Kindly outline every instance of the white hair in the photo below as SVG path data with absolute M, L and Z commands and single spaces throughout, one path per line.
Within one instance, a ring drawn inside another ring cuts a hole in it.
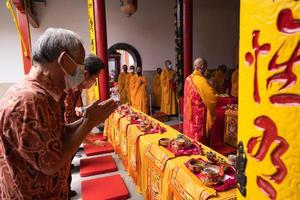
M 75 57 L 82 46 L 82 41 L 79 35 L 70 30 L 58 28 L 48 28 L 38 39 L 35 43 L 32 54 L 33 61 L 39 63 L 46 63 L 51 62 L 58 58 L 63 51 L 65 51 L 73 57 Z

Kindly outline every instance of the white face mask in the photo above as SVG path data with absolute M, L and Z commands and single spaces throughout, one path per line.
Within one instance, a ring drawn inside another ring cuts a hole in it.
M 75 74 L 73 76 L 68 74 L 65 77 L 65 79 L 66 89 L 73 88 L 75 88 L 84 81 L 84 65 L 81 65 L 77 64 Z
M 84 81 L 84 65 L 79 64 L 75 62 L 72 58 L 72 57 L 67 54 L 66 54 L 69 58 L 76 66 L 76 70 L 74 75 L 71 75 L 67 73 L 66 74 L 64 78 L 65 78 L 65 81 L 66 89 L 73 88 L 75 88 Z

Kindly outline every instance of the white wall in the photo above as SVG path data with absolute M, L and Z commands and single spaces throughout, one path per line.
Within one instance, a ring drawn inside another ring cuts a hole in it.
M 90 50 L 89 45 L 88 18 L 87 11 L 87 0 L 48 0 L 46 8 L 43 3 L 36 3 L 36 9 L 38 18 L 41 26 L 37 29 L 31 27 L 31 37 L 33 45 L 35 40 L 36 41 L 40 34 L 41 34 L 49 27 L 69 29 L 77 33 L 82 37 L 87 54 Z
M 129 43 L 137 49 L 141 55 L 143 68 L 145 70 L 152 70 L 163 65 L 163 63 L 166 59 L 170 59 L 174 61 L 175 57 L 174 30 L 174 0 L 138 0 L 138 11 L 130 17 L 126 17 L 123 13 L 120 12 L 120 1 L 116 0 L 106 0 L 107 16 L 108 40 L 108 47 L 116 43 L 123 42 Z
M 9 11 L 6 7 L 6 1 L 0 1 L 0 83 L 8 83 L 15 82 L 23 77 L 24 69 L 22 63 L 21 45 L 14 22 Z
M 139 3 L 138 12 L 129 18 L 120 12 L 120 1 L 116 0 L 106 0 L 106 6 L 108 41 L 108 48 L 115 43 L 125 42 L 130 44 L 136 48 L 139 52 L 141 54 L 144 70 L 150 70 L 162 65 L 163 61 L 168 58 L 174 60 L 174 51 L 173 4 L 174 0 L 153 0 L 149 1 L 145 0 L 140 0 Z M 64 6 L 60 6 L 62 5 L 60 0 L 47 1 L 47 8 L 42 3 L 37 7 L 38 15 L 41 25 L 39 29 L 31 29 L 32 41 L 35 41 L 40 34 L 48 27 L 63 27 L 77 32 L 84 40 L 86 49 L 89 50 L 89 38 L 87 12 L 87 5 L 85 0 L 64 0 Z M 157 5 L 160 4 L 159 11 Z
M 234 59 L 234 53 L 235 45 L 237 45 L 239 32 L 239 0 L 193 0 L 193 13 L 194 17 L 193 24 L 194 31 L 193 38 L 194 43 L 193 50 L 193 57 L 201 56 L 208 60 L 208 66 L 210 69 L 215 68 L 221 64 L 226 64 L 230 68 L 235 68 Z
M 144 70 L 153 70 L 162 65 L 165 59 L 171 59 L 173 62 L 175 58 L 174 41 L 174 0 L 139 0 L 137 13 L 128 18 L 124 14 L 120 12 L 120 0 L 106 0 L 106 8 L 108 35 L 108 47 L 116 43 L 123 42 L 129 43 L 137 49 L 141 55 Z M 231 67 L 233 66 L 233 56 L 234 46 L 237 40 L 238 34 L 238 21 L 239 13 L 238 0 L 194 0 L 194 57 L 201 55 L 207 59 L 210 68 L 214 68 L 219 64 L 223 63 Z M 49 27 L 61 27 L 70 29 L 76 32 L 83 38 L 87 52 L 89 51 L 89 40 L 87 10 L 87 0 L 48 0 L 46 8 L 43 3 L 36 4 L 40 28 L 38 29 L 31 28 L 31 37 L 33 44 L 37 37 Z M 22 77 L 23 72 L 21 52 L 19 39 L 10 15 L 5 6 L 5 1 L 0 1 L 0 82 L 14 82 Z

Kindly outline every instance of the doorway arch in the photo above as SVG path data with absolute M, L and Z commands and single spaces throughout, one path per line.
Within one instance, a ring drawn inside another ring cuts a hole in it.
M 142 67 L 142 60 L 140 55 L 136 48 L 130 45 L 131 44 L 123 43 L 117 43 L 113 45 L 108 49 L 108 55 L 109 55 L 117 51 L 118 50 L 123 50 L 128 52 L 132 57 L 133 58 L 135 67 L 139 66 Z

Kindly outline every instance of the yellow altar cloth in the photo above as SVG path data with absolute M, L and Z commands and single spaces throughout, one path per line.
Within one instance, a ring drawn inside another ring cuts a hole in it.
M 108 136 L 109 140 L 113 145 L 117 154 L 118 154 L 122 161 L 126 170 L 133 179 L 137 186 L 137 190 L 143 194 L 146 199 L 164 200 L 191 199 L 206 199 L 210 196 L 210 199 L 222 199 L 227 200 L 236 199 L 237 193 L 237 189 L 236 188 L 223 192 L 216 192 L 213 188 L 207 187 L 193 174 L 183 164 L 192 158 L 197 158 L 201 157 L 200 155 L 184 156 L 175 157 L 172 153 L 163 147 L 158 145 L 159 138 L 176 138 L 180 133 L 174 129 L 148 116 L 150 119 L 155 121 L 168 130 L 164 133 L 152 134 L 146 134 L 138 129 L 134 124 L 130 125 L 128 120 L 117 113 L 113 113 L 105 122 L 104 135 Z M 205 151 L 212 151 L 211 149 L 203 145 L 202 146 Z M 223 157 L 219 153 L 218 156 Z
M 191 156 L 184 156 L 178 157 L 167 162 L 165 169 L 163 181 L 163 185 L 164 185 L 162 193 L 162 199 L 170 199 L 177 200 L 181 199 L 190 200 L 199 199 L 203 200 L 208 198 L 210 199 L 229 200 L 236 199 L 237 195 L 237 189 L 235 188 L 228 190 L 224 192 L 217 192 L 212 188 L 206 186 L 186 167 L 184 163 L 193 158 L 200 158 L 205 159 L 205 157 L 197 155 Z

